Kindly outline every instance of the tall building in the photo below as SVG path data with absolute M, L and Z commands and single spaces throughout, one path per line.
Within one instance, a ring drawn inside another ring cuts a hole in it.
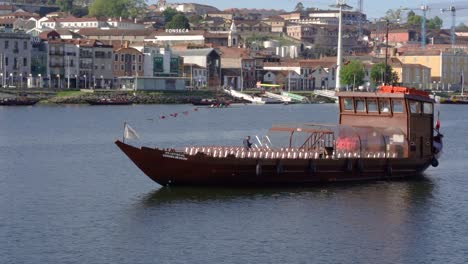
M 27 77 L 29 76 L 31 67 L 31 39 L 30 35 L 23 33 L 17 33 L 9 32 L 11 33 L 0 32 L 0 84 L 3 86 L 25 86 L 27 83 Z

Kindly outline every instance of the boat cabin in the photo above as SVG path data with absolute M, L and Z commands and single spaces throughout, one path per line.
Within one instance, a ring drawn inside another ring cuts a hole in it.
M 393 151 L 404 153 L 404 157 L 415 158 L 420 158 L 432 156 L 433 127 L 434 119 L 434 100 L 430 98 L 427 92 L 405 87 L 383 86 L 375 93 L 363 92 L 342 92 L 338 93 L 339 101 L 339 125 L 346 126 L 362 129 L 367 127 L 386 130 L 391 129 L 395 131 L 402 131 L 404 138 L 400 135 L 394 136 L 384 134 L 384 142 L 388 151 L 389 146 L 397 142 L 407 142 Z M 364 137 L 359 140 L 366 140 Z

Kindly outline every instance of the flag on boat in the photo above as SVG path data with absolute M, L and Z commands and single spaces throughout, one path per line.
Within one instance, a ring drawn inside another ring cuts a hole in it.
M 125 122 L 124 131 L 124 139 L 139 139 L 139 136 L 135 130 L 126 123 Z

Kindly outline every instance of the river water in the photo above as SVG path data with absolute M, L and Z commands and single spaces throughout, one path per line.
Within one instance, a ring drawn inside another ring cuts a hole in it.
M 310 105 L 233 106 L 223 109 L 195 108 L 190 105 L 84 106 L 0 107 L 0 263 L 223 263 L 466 263 L 468 259 L 468 182 L 466 172 L 468 168 L 468 106 L 440 105 L 442 130 L 445 136 L 445 152 L 438 168 L 429 168 L 423 179 L 410 181 L 378 182 L 344 185 L 330 185 L 305 188 L 232 189 L 220 188 L 162 188 L 148 179 L 118 150 L 113 141 L 122 135 L 123 122 L 127 121 L 140 135 L 141 141 L 131 143 L 168 147 L 177 147 L 193 144 L 217 144 L 240 145 L 245 135 L 263 135 L 272 124 L 304 122 L 337 123 L 336 104 Z

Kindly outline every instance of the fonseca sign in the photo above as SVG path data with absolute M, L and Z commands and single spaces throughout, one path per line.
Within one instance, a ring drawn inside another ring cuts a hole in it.
M 168 33 L 188 33 L 189 31 L 189 29 L 182 28 L 180 29 L 165 29 L 165 32 Z

